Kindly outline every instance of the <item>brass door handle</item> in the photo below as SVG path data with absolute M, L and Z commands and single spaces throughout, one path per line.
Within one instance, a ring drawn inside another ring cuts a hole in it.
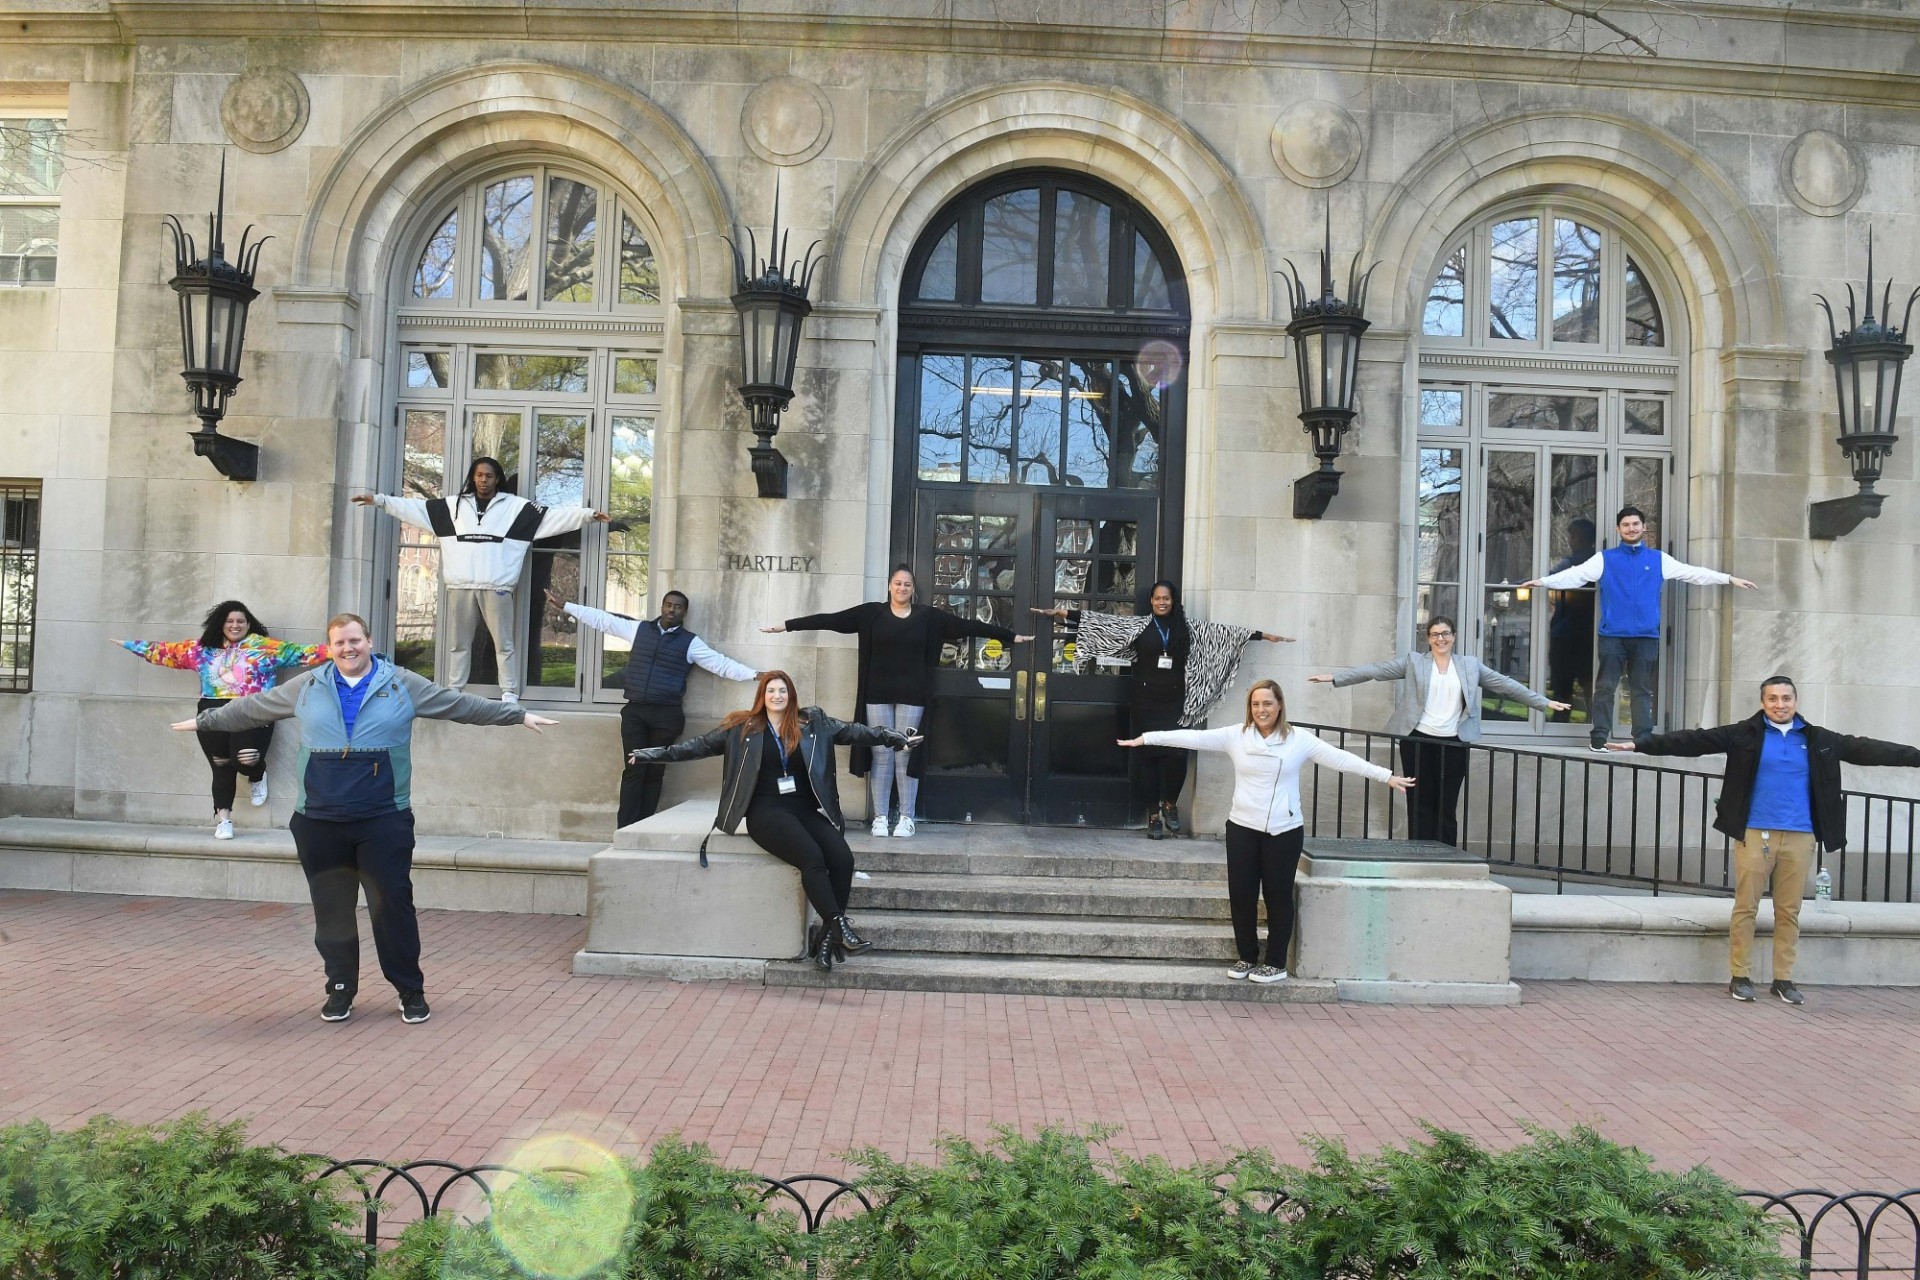
M 1035 676 L 1034 719 L 1038 721 L 1045 721 L 1047 712 L 1047 673 L 1041 672 Z
M 1021 671 L 1016 674 L 1015 681 L 1015 719 L 1023 722 L 1026 718 L 1027 694 L 1028 686 L 1028 672 Z

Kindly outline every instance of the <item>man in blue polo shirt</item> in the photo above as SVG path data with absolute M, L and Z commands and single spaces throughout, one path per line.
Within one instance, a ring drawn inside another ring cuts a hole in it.
M 1750 719 L 1716 728 L 1639 736 L 1631 743 L 1609 743 L 1610 750 L 1679 756 L 1726 755 L 1715 828 L 1735 840 L 1735 897 L 1730 926 L 1731 996 L 1743 1002 L 1755 1000 L 1748 967 L 1759 900 L 1770 887 L 1775 913 L 1772 995 L 1793 1006 L 1804 1002 L 1792 979 L 1802 898 L 1814 862 L 1816 841 L 1829 851 L 1845 848 L 1846 816 L 1841 764 L 1920 767 L 1920 748 L 1846 735 L 1808 724 L 1797 712 L 1797 691 L 1790 677 L 1775 675 L 1761 685 L 1762 711 Z
M 1682 562 L 1645 544 L 1645 516 L 1636 506 L 1623 506 L 1616 518 L 1620 543 L 1569 568 L 1520 585 L 1560 591 L 1599 582 L 1599 669 L 1590 701 L 1590 740 L 1593 751 L 1605 750 L 1612 731 L 1616 691 L 1624 673 L 1629 681 L 1633 733 L 1638 736 L 1654 730 L 1653 690 L 1662 624 L 1662 594 L 1665 581 L 1675 579 L 1700 585 L 1730 585 L 1751 590 L 1753 582 Z

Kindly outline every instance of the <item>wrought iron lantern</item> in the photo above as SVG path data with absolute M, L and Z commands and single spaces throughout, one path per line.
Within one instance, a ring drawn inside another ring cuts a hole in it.
M 189 388 L 201 429 L 190 434 L 197 455 L 209 458 L 220 473 L 232 480 L 253 481 L 258 476 L 258 446 L 217 432 L 228 401 L 242 379 L 239 373 L 250 303 L 259 295 L 253 284 L 260 251 L 269 236 L 250 243 L 251 225 L 243 233 L 236 259 L 231 263 L 225 258 L 224 215 L 225 160 L 223 156 L 216 205 L 208 220 L 208 257 L 197 258 L 195 241 L 173 214 L 165 218 L 174 242 L 175 274 L 169 284 L 179 296 L 183 362 L 182 376 Z
M 781 413 L 792 399 L 795 369 L 803 322 L 813 309 L 808 297 L 812 277 L 825 258 L 815 255 L 816 241 L 799 261 L 791 260 L 779 223 L 779 198 L 776 192 L 767 258 L 758 259 L 758 246 L 750 229 L 746 231 L 748 249 L 744 256 L 736 242 L 729 240 L 736 266 L 736 290 L 731 299 L 741 318 L 741 396 L 750 413 L 755 442 L 749 450 L 759 497 L 786 498 L 788 461 L 773 445 Z
M 1366 295 L 1374 266 L 1361 273 L 1357 253 L 1350 267 L 1346 301 L 1335 294 L 1331 266 L 1331 224 L 1328 210 L 1325 246 L 1320 255 L 1320 297 L 1313 297 L 1290 259 L 1282 276 L 1288 287 L 1292 314 L 1287 327 L 1296 356 L 1301 408 L 1298 417 L 1309 436 L 1320 467 L 1294 483 L 1294 516 L 1303 519 L 1321 519 L 1338 490 L 1342 473 L 1333 466 L 1341 452 L 1343 439 L 1355 415 L 1357 362 L 1362 337 L 1371 324 L 1364 314 Z
M 1841 431 L 1836 441 L 1848 460 L 1859 491 L 1847 497 L 1811 504 L 1808 536 L 1830 541 L 1853 531 L 1864 519 L 1878 517 L 1885 495 L 1874 491 L 1885 462 L 1898 440 L 1895 429 L 1903 367 L 1914 348 L 1904 339 L 1920 287 L 1909 296 L 1901 326 L 1890 325 L 1892 282 L 1885 285 L 1880 302 L 1880 317 L 1875 316 L 1872 239 L 1869 229 L 1867 277 L 1863 298 L 1864 314 L 1857 318 L 1853 286 L 1847 285 L 1848 330 L 1839 332 L 1833 310 L 1824 297 L 1815 294 L 1828 317 L 1831 345 L 1825 357 L 1834 370 Z

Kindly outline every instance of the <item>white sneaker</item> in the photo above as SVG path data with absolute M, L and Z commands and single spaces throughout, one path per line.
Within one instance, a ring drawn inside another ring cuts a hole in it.
M 507 690 L 502 692 L 499 700 L 505 704 L 518 704 L 520 700 L 518 693 L 512 690 Z
M 1257 984 L 1268 984 L 1286 981 L 1289 975 L 1286 970 L 1269 965 L 1263 965 L 1254 969 L 1250 976 L 1250 981 Z
M 251 804 L 255 807 L 263 806 L 267 803 L 269 796 L 269 790 L 267 781 L 264 777 L 251 783 L 250 796 Z
M 913 819 L 908 816 L 902 816 L 892 833 L 895 838 L 911 838 L 915 833 L 915 825 Z
M 221 840 L 230 840 L 234 838 L 234 829 L 231 820 L 222 820 L 215 825 L 214 832 L 214 838 Z
M 870 830 L 873 836 L 885 838 L 889 835 L 886 815 L 880 815 L 873 819 Z

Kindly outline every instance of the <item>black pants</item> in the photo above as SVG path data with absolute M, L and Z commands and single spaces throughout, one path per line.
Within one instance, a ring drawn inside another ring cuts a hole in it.
M 679 741 L 686 725 L 682 705 L 628 701 L 623 706 L 621 720 L 623 759 L 635 749 L 671 745 Z M 621 778 L 617 826 L 624 827 L 657 813 L 666 771 L 665 764 L 640 764 L 626 763 Z
M 778 799 L 758 798 L 751 802 L 744 817 L 749 836 L 767 852 L 800 870 L 807 900 L 824 922 L 846 912 L 855 868 L 854 857 L 842 833 L 818 810 Z
M 1238 957 L 1248 964 L 1260 963 L 1256 908 L 1263 894 L 1268 918 L 1267 964 L 1285 970 L 1294 924 L 1294 885 L 1304 841 L 1304 827 L 1272 835 L 1229 822 L 1224 827 L 1231 918 Z
M 212 798 L 215 811 L 232 810 L 236 797 L 238 775 L 245 774 L 252 783 L 261 780 L 266 773 L 266 758 L 274 727 L 270 724 L 258 728 L 231 732 L 198 731 L 196 736 L 212 771 Z M 198 712 L 224 706 L 228 700 L 203 698 L 196 704 Z M 257 760 L 249 764 L 239 762 L 239 753 L 246 750 L 258 752 Z
M 346 822 L 318 820 L 296 812 L 289 824 L 308 883 L 315 916 L 315 946 L 322 957 L 328 984 L 342 983 L 356 991 L 359 973 L 359 940 L 356 910 L 359 893 L 364 887 L 376 951 L 384 977 L 400 992 L 423 990 L 424 983 L 419 964 L 420 940 L 410 877 L 415 825 L 410 809 L 366 819 Z
M 1399 744 L 1403 775 L 1416 778 L 1409 805 L 1410 838 L 1433 840 L 1456 846 L 1460 845 L 1457 816 L 1459 795 L 1466 780 L 1470 754 L 1457 737 L 1438 737 L 1415 730 Z
M 1185 786 L 1192 752 L 1180 748 L 1147 746 L 1128 753 L 1135 767 L 1135 793 L 1150 813 L 1159 806 L 1176 804 Z M 1134 737 L 1149 731 L 1171 730 L 1179 727 L 1180 707 L 1136 702 L 1130 711 L 1129 726 Z

